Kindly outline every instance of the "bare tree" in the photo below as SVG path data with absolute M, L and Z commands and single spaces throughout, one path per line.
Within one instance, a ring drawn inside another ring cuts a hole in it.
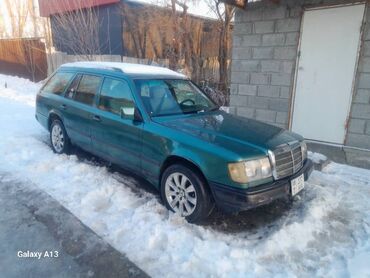
M 99 38 L 99 31 L 100 27 L 99 18 L 99 13 L 97 8 L 93 7 L 83 8 L 82 7 L 75 9 L 75 8 L 65 12 L 53 15 L 51 19 L 53 26 L 54 40 L 54 44 L 59 45 L 68 50 L 75 55 L 79 56 L 82 60 L 93 60 L 95 55 L 100 54 L 104 43 L 109 43 L 107 42 L 101 42 Z M 65 3 L 68 7 L 68 2 Z
M 27 21 L 30 16 L 30 10 L 32 10 L 32 0 L 4 0 L 5 7 L 5 11 L 10 20 L 10 24 L 11 30 L 9 35 L 14 38 L 17 37 L 19 38 L 24 36 L 24 33 L 26 26 Z
M 231 44 L 231 23 L 234 16 L 235 10 L 235 6 L 228 5 L 223 2 L 219 0 L 208 0 L 209 7 L 213 10 L 217 17 L 219 21 L 219 28 L 220 32 L 219 39 L 219 53 L 218 57 L 219 63 L 219 72 L 220 78 L 219 82 L 220 84 L 219 89 L 225 92 L 227 90 L 229 83 L 229 79 L 228 62 L 230 58 Z

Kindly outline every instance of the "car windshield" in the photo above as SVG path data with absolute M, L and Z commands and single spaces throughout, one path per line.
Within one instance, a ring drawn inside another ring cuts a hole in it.
M 194 113 L 213 110 L 219 108 L 208 97 L 189 80 L 174 80 L 170 79 L 166 80 L 143 80 L 139 79 L 134 82 L 146 109 L 151 116 L 159 116 Z

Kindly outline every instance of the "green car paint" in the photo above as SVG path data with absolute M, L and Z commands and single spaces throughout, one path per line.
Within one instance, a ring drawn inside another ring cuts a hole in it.
M 50 118 L 56 115 L 63 121 L 68 135 L 73 143 L 88 151 L 93 153 L 141 175 L 158 188 L 160 183 L 161 170 L 169 159 L 179 158 L 189 161 L 199 168 L 207 180 L 235 188 L 248 188 L 274 181 L 272 177 L 244 184 L 237 183 L 231 180 L 228 171 L 228 163 L 259 158 L 268 157 L 268 151 L 288 142 L 304 140 L 301 136 L 277 127 L 253 120 L 232 115 L 220 110 L 168 116 L 150 116 L 147 112 L 135 85 L 135 79 L 149 79 L 154 77 L 148 74 L 136 75 L 128 75 L 120 71 L 116 71 L 111 69 L 75 67 L 62 67 L 56 72 L 63 73 L 69 73 L 73 76 L 80 74 L 90 74 L 103 78 L 107 77 L 126 81 L 131 90 L 136 106 L 142 117 L 142 121 L 137 121 L 104 111 L 98 108 L 99 98 L 99 92 L 95 97 L 93 104 L 89 105 L 79 103 L 66 97 L 66 90 L 58 96 L 41 90 L 37 96 L 36 115 L 38 121 L 49 130 Z M 157 75 L 157 79 L 165 78 L 175 79 L 180 77 Z M 93 115 L 99 115 L 99 121 L 93 120 Z M 70 79 L 67 89 L 74 78 Z

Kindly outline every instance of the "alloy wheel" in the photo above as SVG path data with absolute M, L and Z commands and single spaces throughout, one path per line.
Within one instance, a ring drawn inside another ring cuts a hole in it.
M 179 213 L 181 216 L 185 217 L 191 215 L 194 211 L 196 207 L 197 203 L 197 196 L 195 188 L 190 179 L 183 174 L 178 172 L 175 172 L 168 176 L 165 183 L 165 195 L 168 203 L 175 213 Z
M 59 124 L 55 124 L 52 128 L 51 139 L 52 137 L 52 143 L 55 150 L 59 153 L 63 151 L 65 141 L 64 140 L 64 136 L 63 131 Z

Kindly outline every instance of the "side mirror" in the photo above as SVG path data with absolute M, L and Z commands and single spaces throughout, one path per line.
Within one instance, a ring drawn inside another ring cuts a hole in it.
M 135 122 L 142 122 L 143 120 L 142 116 L 140 112 L 137 108 L 138 107 L 121 107 L 120 110 L 120 115 L 122 119 L 130 119 L 134 121 Z

